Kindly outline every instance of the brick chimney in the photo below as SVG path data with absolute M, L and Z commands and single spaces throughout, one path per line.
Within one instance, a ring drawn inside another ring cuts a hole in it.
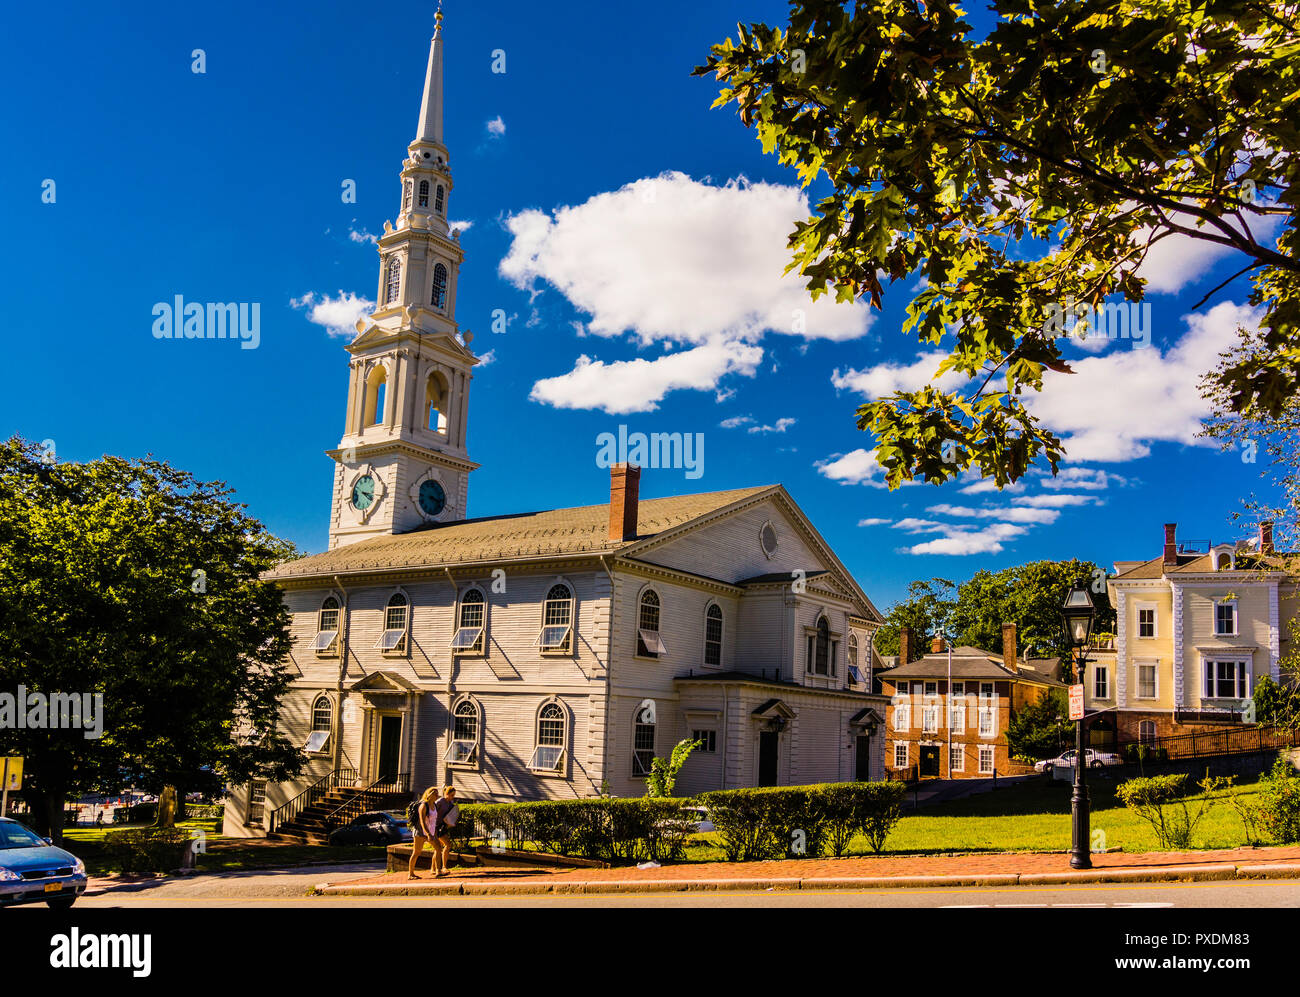
M 1270 555 L 1274 553 L 1273 530 L 1274 525 L 1273 521 L 1264 521 L 1260 523 L 1259 534 L 1259 545 L 1260 553 Z
M 1004 623 L 1001 628 L 1002 640 L 1002 656 L 1005 667 L 1012 672 L 1018 672 L 1017 645 L 1017 629 L 1015 623 Z
M 640 466 L 621 463 L 611 465 L 609 516 L 609 539 L 619 541 L 633 540 L 637 536 Z
M 914 638 L 910 628 L 904 627 L 899 630 L 900 647 L 899 660 L 900 664 L 908 664 L 912 659 Z
M 932 638 L 931 645 L 931 654 L 941 654 L 944 650 L 944 642 L 942 636 L 937 635 Z
M 1164 525 L 1165 537 L 1163 552 L 1163 564 L 1169 566 L 1177 565 L 1176 523 L 1168 523 Z

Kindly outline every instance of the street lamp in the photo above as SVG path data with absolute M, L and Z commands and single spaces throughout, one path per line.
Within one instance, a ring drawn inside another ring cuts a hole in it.
M 1076 683 L 1083 685 L 1087 658 L 1086 654 L 1096 614 L 1096 609 L 1085 581 L 1080 581 L 1073 586 L 1067 594 L 1061 609 L 1065 646 L 1074 658 L 1076 665 Z M 1085 779 L 1085 754 L 1084 721 L 1082 716 L 1077 720 L 1074 782 L 1071 800 L 1072 830 L 1071 867 L 1077 869 L 1091 868 L 1089 832 L 1089 802 Z

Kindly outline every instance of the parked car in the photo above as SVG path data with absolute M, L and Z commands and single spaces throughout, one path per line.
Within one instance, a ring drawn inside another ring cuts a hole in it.
M 681 808 L 675 816 L 659 822 L 656 826 L 662 829 L 671 829 L 684 832 L 688 834 L 713 832 L 715 828 L 706 808 L 695 806 L 687 806 Z
M 385 811 L 373 811 L 360 814 L 348 824 L 334 830 L 329 836 L 329 844 L 334 845 L 384 845 L 406 843 L 413 841 L 413 835 L 404 816 Z
M 0 816 L 0 906 L 5 906 L 43 902 L 55 909 L 69 909 L 86 890 L 87 878 L 83 861 L 61 848 L 52 845 L 51 839 L 41 837 L 20 822 Z
M 1088 768 L 1097 768 L 1122 765 L 1124 760 L 1117 754 L 1098 751 L 1090 748 L 1085 750 L 1085 762 Z M 1054 758 L 1041 760 L 1035 763 L 1034 767 L 1036 771 L 1041 772 L 1047 771 L 1056 766 L 1067 767 L 1074 767 L 1076 751 L 1072 749 Z

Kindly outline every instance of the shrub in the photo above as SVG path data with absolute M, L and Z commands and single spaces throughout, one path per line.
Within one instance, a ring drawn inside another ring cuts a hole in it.
M 1169 760 L 1168 749 L 1163 747 L 1153 747 L 1147 744 L 1129 743 L 1123 748 L 1123 757 L 1126 762 L 1141 764 L 1146 762 L 1163 763 Z
M 1285 756 L 1279 756 L 1270 773 L 1259 781 L 1259 796 L 1254 811 L 1259 828 L 1279 843 L 1287 844 L 1300 842 L 1300 776 Z
M 601 798 L 593 799 L 492 804 L 468 804 L 461 806 L 461 819 L 452 844 L 460 850 L 468 848 L 471 841 L 499 842 L 505 847 L 521 851 L 530 845 L 553 854 L 627 862 L 649 858 L 657 860 L 680 858 L 692 828 L 679 817 L 684 800 L 659 798 Z
M 861 783 L 858 795 L 858 818 L 862 832 L 875 853 L 881 852 L 888 835 L 902 815 L 903 806 L 906 790 L 902 783 Z
M 1162 848 L 1190 848 L 1195 829 L 1215 801 L 1208 793 L 1218 786 L 1219 780 L 1210 779 L 1208 772 L 1200 787 L 1206 791 L 1194 809 L 1189 807 L 1187 774 L 1173 774 L 1135 778 L 1116 786 L 1116 795 L 1125 806 L 1150 823 Z
M 160 829 L 148 828 L 112 832 L 105 837 L 104 851 L 116 868 L 128 873 L 157 872 L 167 872 L 181 867 L 190 844 L 189 831 L 177 828 Z

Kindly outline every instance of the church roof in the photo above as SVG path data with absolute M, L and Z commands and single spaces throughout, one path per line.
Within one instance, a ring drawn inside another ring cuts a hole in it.
M 779 484 L 742 489 L 639 500 L 636 540 L 609 540 L 609 504 L 604 504 L 479 518 L 444 524 L 436 524 L 407 533 L 373 538 L 282 564 L 264 576 L 274 580 L 374 570 L 434 567 L 538 557 L 609 553 L 768 491 L 779 490 Z

